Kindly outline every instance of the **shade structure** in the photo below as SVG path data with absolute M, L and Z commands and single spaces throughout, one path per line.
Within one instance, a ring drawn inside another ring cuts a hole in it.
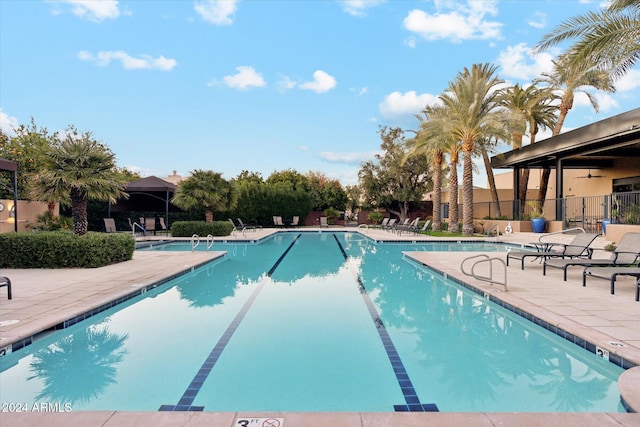
M 14 231 L 17 232 L 18 230 L 18 202 L 17 173 L 18 167 L 17 163 L 8 160 L 0 157 L 0 170 L 13 172 L 13 185 L 14 207 L 14 218 L 15 216 L 14 225 Z
M 129 195 L 129 199 L 125 200 L 118 200 L 117 203 L 109 205 L 109 212 L 150 211 L 165 212 L 165 217 L 167 221 L 167 227 L 169 227 L 169 219 L 170 201 L 177 188 L 176 185 L 155 176 L 151 176 L 133 181 L 127 184 L 125 190 Z

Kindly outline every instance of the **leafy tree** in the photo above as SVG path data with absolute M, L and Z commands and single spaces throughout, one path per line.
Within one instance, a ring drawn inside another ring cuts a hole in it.
M 363 192 L 365 201 L 368 205 L 376 207 L 384 207 L 404 220 L 408 215 L 410 204 L 422 201 L 425 193 L 430 190 L 432 185 L 429 164 L 427 157 L 423 155 L 413 156 L 407 156 L 408 150 L 403 131 L 398 128 L 389 128 L 385 126 L 379 129 L 381 140 L 382 154 L 376 154 L 376 162 L 370 161 L 363 163 L 359 172 L 360 186 Z
M 568 40 L 576 40 L 567 53 L 567 61 L 573 66 L 585 63 L 595 64 L 599 71 L 611 71 L 613 78 L 619 78 L 633 68 L 640 57 L 640 2 L 636 0 L 612 0 L 606 8 L 600 11 L 574 17 L 560 24 L 544 37 L 534 50 L 538 53 Z
M 272 185 L 279 184 L 284 184 L 289 186 L 293 190 L 302 190 L 309 191 L 309 185 L 308 178 L 300 173 L 292 169 L 288 169 L 286 170 L 274 172 L 267 178 L 265 182 Z
M 352 219 L 357 219 L 357 215 L 362 203 L 362 191 L 359 185 L 354 185 L 352 186 L 346 186 L 345 190 L 347 197 L 346 210 L 350 211 Z
M 472 235 L 474 230 L 473 221 L 473 163 L 472 158 L 476 149 L 476 143 L 481 137 L 491 135 L 506 136 L 506 127 L 502 121 L 504 117 L 497 112 L 499 95 L 498 86 L 504 82 L 495 75 L 498 67 L 487 64 L 474 64 L 471 69 L 465 68 L 449 85 L 445 93 L 439 96 L 449 115 L 449 125 L 454 139 L 461 141 L 463 156 L 463 235 L 468 236 Z
M 45 155 L 41 157 L 42 167 L 37 173 L 30 175 L 31 197 L 36 200 L 60 200 L 62 204 L 70 204 L 75 235 L 86 235 L 88 226 L 87 215 L 87 200 L 97 200 L 115 202 L 117 198 L 129 196 L 124 192 L 124 186 L 126 182 L 116 168 L 114 155 L 107 146 L 95 140 L 90 132 L 79 133 L 75 127 L 71 126 L 62 133 L 56 133 L 52 145 L 46 149 Z
M 43 156 L 52 143 L 52 136 L 48 133 L 47 129 L 42 127 L 38 128 L 33 118 L 28 125 L 21 125 L 16 129 L 14 129 L 16 136 L 10 137 L 0 130 L 0 157 L 17 163 L 18 167 L 17 182 L 18 180 L 18 193 L 22 198 L 27 197 L 30 191 L 29 182 L 29 175 L 38 172 L 42 166 L 44 161 Z M 6 174 L 0 174 L 0 198 L 13 198 L 13 176 L 10 177 Z M 53 216 L 53 207 L 55 204 L 50 208 L 50 212 Z
M 250 172 L 246 170 L 244 170 L 233 180 L 238 183 L 243 182 L 248 182 L 246 181 L 257 183 L 263 183 L 264 181 L 263 177 L 262 176 L 259 172 Z
M 328 208 L 334 208 L 340 210 L 344 210 L 347 203 L 348 197 L 340 182 L 334 179 L 330 179 L 321 172 L 309 172 L 307 176 L 308 185 L 311 196 L 313 210 L 322 211 Z
M 231 183 L 222 178 L 222 174 L 212 171 L 194 170 L 187 179 L 181 181 L 171 201 L 176 206 L 182 209 L 187 210 L 194 208 L 203 208 L 205 212 L 205 223 L 212 223 L 214 218 L 214 211 L 220 211 L 234 207 L 237 201 L 235 191 Z

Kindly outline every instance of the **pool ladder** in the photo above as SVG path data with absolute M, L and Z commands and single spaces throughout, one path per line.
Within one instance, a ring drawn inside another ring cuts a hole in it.
M 197 234 L 193 234 L 191 238 L 191 249 L 193 253 L 200 243 L 200 236 Z M 206 250 L 209 251 L 212 246 L 214 242 L 213 237 L 210 233 L 206 237 Z
M 462 262 L 460 266 L 462 273 L 475 279 L 493 284 L 502 285 L 507 291 L 507 270 L 505 261 L 500 258 L 494 257 L 492 258 L 484 254 L 480 254 L 465 258 Z M 494 262 L 502 266 L 503 272 L 503 280 L 501 281 L 494 279 Z M 476 267 L 483 265 L 488 263 L 488 271 L 489 275 L 487 276 L 476 273 Z M 482 258 L 475 261 L 471 266 L 470 272 L 465 269 L 465 263 L 469 262 L 478 258 Z

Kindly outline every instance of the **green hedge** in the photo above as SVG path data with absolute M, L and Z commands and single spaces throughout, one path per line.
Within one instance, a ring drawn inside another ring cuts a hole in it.
M 190 237 L 194 234 L 201 236 L 206 236 L 210 234 L 213 236 L 229 236 L 233 230 L 232 224 L 228 221 L 215 221 L 212 223 L 207 223 L 203 221 L 176 221 L 171 226 L 171 233 L 172 237 Z
M 7 233 L 0 234 L 0 268 L 94 268 L 130 260 L 135 249 L 135 240 L 131 234 L 100 233 L 90 232 L 83 236 L 77 236 L 71 231 L 53 231 L 51 232 L 29 232 Z

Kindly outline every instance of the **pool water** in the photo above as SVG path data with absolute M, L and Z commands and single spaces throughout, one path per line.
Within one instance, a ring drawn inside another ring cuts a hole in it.
M 616 383 L 623 370 L 461 287 L 426 268 L 404 259 L 401 253 L 408 250 L 444 250 L 434 244 L 376 244 L 356 233 L 288 233 L 281 233 L 258 244 L 216 244 L 210 249 L 229 251 L 225 260 L 214 262 L 71 327 L 52 334 L 0 359 L 0 400 L 2 404 L 22 402 L 29 404 L 39 402 L 69 404 L 75 410 L 315 411 L 432 411 L 623 412 Z M 504 250 L 498 245 L 455 244 L 453 250 Z M 154 250 L 191 250 L 190 244 L 170 244 Z

